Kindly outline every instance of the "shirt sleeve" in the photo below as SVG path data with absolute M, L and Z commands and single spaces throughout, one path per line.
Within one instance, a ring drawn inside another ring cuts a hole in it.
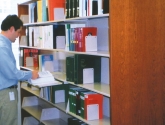
M 22 81 L 30 79 L 32 76 L 32 72 L 30 71 L 24 71 L 17 69 L 16 64 L 16 62 L 13 54 L 11 54 L 11 50 L 8 50 L 10 49 L 6 47 L 2 47 L 0 50 L 0 56 L 1 54 L 0 61 L 0 73 L 1 71 L 3 75 L 7 78 L 11 80 L 20 80 L 18 81 L 22 80 Z

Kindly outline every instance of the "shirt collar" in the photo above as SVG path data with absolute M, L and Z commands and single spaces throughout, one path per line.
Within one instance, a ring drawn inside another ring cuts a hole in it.
M 5 44 L 9 46 L 11 46 L 11 41 L 5 36 L 1 34 L 0 33 L 0 37 L 6 40 L 2 41 L 4 45 Z

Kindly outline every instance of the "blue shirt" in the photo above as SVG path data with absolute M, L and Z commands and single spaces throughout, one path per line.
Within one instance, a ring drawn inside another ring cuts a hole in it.
M 24 81 L 30 79 L 32 76 L 32 72 L 30 71 L 24 71 L 17 69 L 16 65 L 16 61 L 12 51 L 12 44 L 11 46 L 12 42 L 9 39 L 1 34 L 0 35 L 0 90 L 4 89 L 17 84 L 19 80 L 20 81 Z

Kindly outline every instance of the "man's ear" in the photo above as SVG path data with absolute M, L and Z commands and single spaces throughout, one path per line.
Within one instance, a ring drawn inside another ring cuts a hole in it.
M 11 26 L 9 30 L 11 31 L 9 32 L 14 32 L 15 30 L 14 26 Z

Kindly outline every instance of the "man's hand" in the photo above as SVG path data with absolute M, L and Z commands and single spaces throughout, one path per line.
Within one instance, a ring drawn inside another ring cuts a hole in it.
M 37 79 L 39 77 L 38 72 L 39 71 L 32 71 L 32 79 Z

